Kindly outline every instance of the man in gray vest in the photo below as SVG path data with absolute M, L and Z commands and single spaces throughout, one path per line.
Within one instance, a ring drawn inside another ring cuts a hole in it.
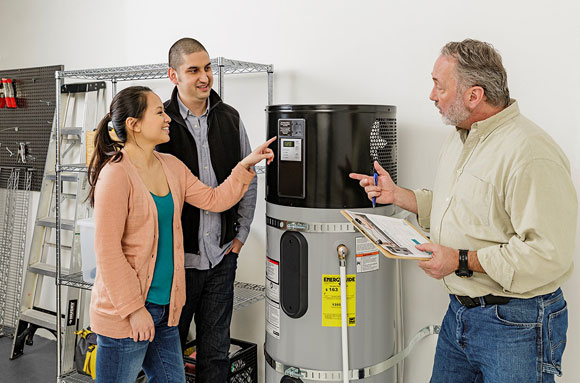
M 230 325 L 232 314 L 235 273 L 238 255 L 248 236 L 256 205 L 257 181 L 255 177 L 246 194 L 238 205 L 223 213 L 213 213 L 185 204 L 182 216 L 182 228 L 184 236 L 187 299 L 180 318 L 179 328 L 182 347 L 185 346 L 191 321 L 195 319 L 197 351 L 196 383 L 226 383 L 229 366 Z M 211 62 L 208 53 L 201 43 L 191 38 L 181 38 L 169 49 L 169 79 L 176 85 L 170 100 L 165 102 L 165 111 L 171 117 L 169 142 L 158 146 L 159 151 L 176 155 L 206 185 L 216 187 L 224 181 L 238 162 L 251 152 L 249 140 L 238 112 L 232 107 L 224 103 L 216 92 L 212 90 L 213 78 Z
M 455 127 L 441 149 L 433 190 L 409 190 L 395 185 L 386 171 L 375 163 L 379 176 L 378 186 L 374 185 L 373 178 L 365 175 L 351 174 L 377 203 L 392 203 L 417 214 L 419 225 L 430 232 L 432 244 L 421 245 L 416 248 L 432 253 L 432 259 L 418 263 L 426 274 L 441 281 L 451 300 L 438 339 L 431 383 L 466 382 L 554 382 L 554 375 L 561 376 L 568 321 L 567 306 L 560 287 L 572 274 L 577 215 L 577 197 L 570 173 L 569 161 L 558 145 L 539 127 L 520 113 L 518 103 L 510 98 L 506 74 L 500 55 L 490 44 L 469 39 L 460 42 L 450 42 L 444 46 L 431 72 L 434 84 L 430 97 L 441 113 L 444 123 Z

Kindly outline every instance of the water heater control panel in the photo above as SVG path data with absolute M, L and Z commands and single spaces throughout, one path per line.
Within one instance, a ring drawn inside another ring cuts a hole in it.
M 280 159 L 284 161 L 302 161 L 302 152 L 301 148 L 302 144 L 302 139 L 293 139 L 281 138 L 281 144 Z
M 304 153 L 305 147 L 305 119 L 278 119 L 278 143 L 279 147 L 278 168 L 278 195 L 283 197 L 300 198 L 305 198 L 305 157 Z

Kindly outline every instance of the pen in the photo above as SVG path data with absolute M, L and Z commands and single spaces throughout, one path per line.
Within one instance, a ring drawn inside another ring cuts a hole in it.
M 378 182 L 378 174 L 375 169 L 374 174 L 374 185 L 376 186 Z M 376 204 L 376 197 L 372 197 L 372 207 L 375 208 Z

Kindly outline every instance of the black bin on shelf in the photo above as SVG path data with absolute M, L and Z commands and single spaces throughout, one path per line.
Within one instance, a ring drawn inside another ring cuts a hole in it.
M 228 383 L 258 383 L 257 364 L 257 346 L 256 344 L 232 338 L 230 344 L 240 346 L 241 350 L 230 356 L 230 369 L 228 373 Z M 193 383 L 196 381 L 195 376 L 195 372 L 189 372 L 186 368 L 186 383 Z M 187 356 L 184 356 L 184 362 L 187 364 L 196 365 L 196 360 Z M 186 344 L 186 349 L 195 348 L 196 344 L 196 339 Z

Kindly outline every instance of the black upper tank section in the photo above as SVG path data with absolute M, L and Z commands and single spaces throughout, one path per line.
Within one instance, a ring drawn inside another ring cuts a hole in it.
M 349 178 L 348 174 L 352 172 L 372 174 L 372 163 L 375 158 L 391 175 L 397 183 L 397 152 L 396 107 L 385 105 L 272 105 L 266 107 L 268 138 L 278 135 L 278 140 L 272 145 L 276 158 L 266 169 L 267 184 L 265 197 L 268 202 L 280 205 L 313 208 L 363 208 L 370 207 L 371 203 L 357 181 Z M 288 127 L 288 121 L 302 131 L 302 138 L 302 168 L 298 162 L 280 162 L 280 145 L 284 137 L 279 134 L 279 126 Z M 285 190 L 296 183 L 303 182 L 303 191 L 301 196 L 289 197 Z

